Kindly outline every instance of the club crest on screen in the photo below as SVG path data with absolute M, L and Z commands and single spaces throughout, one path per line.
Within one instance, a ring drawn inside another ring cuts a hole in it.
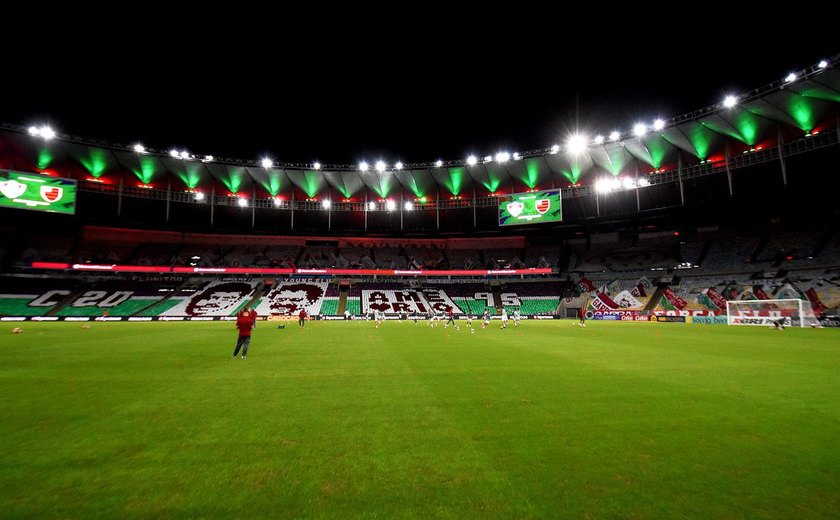
M 521 202 L 512 202 L 508 203 L 506 207 L 508 212 L 514 217 L 518 217 L 522 212 L 524 207 Z
M 20 196 L 26 191 L 27 187 L 26 185 L 17 181 L 13 180 L 6 181 L 0 182 L 0 192 L 5 196 L 11 199 L 14 199 Z
M 40 196 L 46 201 L 51 203 L 55 202 L 61 198 L 63 194 L 63 189 L 59 187 L 47 186 L 40 186 Z
M 537 210 L 540 214 L 545 214 L 550 207 L 550 199 L 540 199 L 536 201 L 535 206 Z

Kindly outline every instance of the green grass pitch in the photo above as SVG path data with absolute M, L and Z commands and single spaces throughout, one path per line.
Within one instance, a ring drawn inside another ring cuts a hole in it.
M 92 323 L 88 330 L 77 323 L 3 323 L 0 333 L 0 516 L 11 518 L 163 517 L 384 518 L 548 517 L 553 518 L 836 518 L 840 509 L 840 330 L 786 329 L 644 323 L 591 323 L 585 330 L 570 321 L 527 322 L 518 328 L 466 331 L 387 321 L 378 331 L 371 323 L 311 322 L 301 331 L 294 322 L 281 331 L 272 322 L 259 322 L 248 359 L 230 359 L 236 333 L 232 323 Z M 20 324 L 23 334 L 7 332 Z

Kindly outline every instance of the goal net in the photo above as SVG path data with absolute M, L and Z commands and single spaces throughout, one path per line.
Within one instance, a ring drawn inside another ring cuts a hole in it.
M 809 301 L 797 299 L 780 299 L 776 300 L 759 300 L 727 301 L 727 325 L 748 325 L 773 326 L 778 320 L 784 318 L 784 326 L 804 327 L 818 325 L 818 321 Z

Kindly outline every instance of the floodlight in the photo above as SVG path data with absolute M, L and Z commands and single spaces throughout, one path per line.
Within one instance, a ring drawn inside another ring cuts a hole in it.
M 566 142 L 566 152 L 574 156 L 578 155 L 586 150 L 586 137 L 580 134 L 574 134 L 569 136 Z

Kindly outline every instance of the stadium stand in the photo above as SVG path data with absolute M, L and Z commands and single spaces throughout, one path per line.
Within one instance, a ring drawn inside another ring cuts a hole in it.
M 173 291 L 177 284 L 164 282 L 135 282 L 127 280 L 114 281 L 97 282 L 85 286 L 77 292 L 77 296 L 57 311 L 56 316 L 101 316 L 107 309 L 109 316 L 131 316 L 161 301 Z
M 560 302 L 562 288 L 558 282 L 531 282 L 521 283 L 505 283 L 501 289 L 502 304 L 509 313 L 518 308 L 522 314 L 551 314 L 555 312 Z
M 326 290 L 322 301 L 320 313 L 324 315 L 338 315 L 339 306 L 340 292 L 338 285 L 334 283 L 329 283 L 326 288 Z
M 492 311 L 495 307 L 492 291 L 486 283 L 468 282 L 461 283 L 428 283 L 426 287 L 439 289 L 444 291 L 463 313 L 467 314 L 482 315 L 488 306 Z
M 37 277 L 6 277 L 0 278 L 0 316 L 45 316 L 78 291 L 77 287 L 81 284 L 79 279 L 48 278 L 44 276 Z

